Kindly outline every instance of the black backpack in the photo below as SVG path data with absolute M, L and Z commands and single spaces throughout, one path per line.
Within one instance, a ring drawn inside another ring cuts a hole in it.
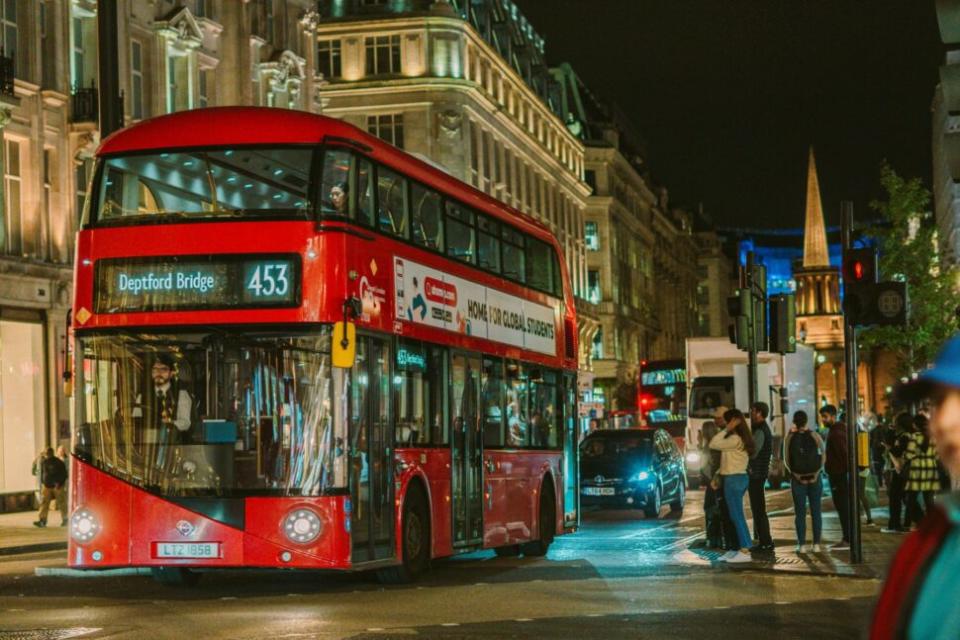
M 790 444 L 788 453 L 791 471 L 798 475 L 811 475 L 820 471 L 822 458 L 814 435 L 808 430 L 796 432 L 790 440 Z

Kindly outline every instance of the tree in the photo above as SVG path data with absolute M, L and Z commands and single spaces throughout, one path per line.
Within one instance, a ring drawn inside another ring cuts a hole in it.
M 924 368 L 933 360 L 943 343 L 957 331 L 955 269 L 941 261 L 937 245 L 936 228 L 932 214 L 927 210 L 932 197 L 919 178 L 907 180 L 899 176 L 886 162 L 881 169 L 881 184 L 886 193 L 886 199 L 872 202 L 870 207 L 882 217 L 882 223 L 869 230 L 869 235 L 876 240 L 879 251 L 879 267 L 881 280 L 903 280 L 907 282 L 910 310 L 907 329 L 900 327 L 875 327 L 864 330 L 860 342 L 863 347 L 880 347 L 894 351 L 901 365 L 898 377 Z

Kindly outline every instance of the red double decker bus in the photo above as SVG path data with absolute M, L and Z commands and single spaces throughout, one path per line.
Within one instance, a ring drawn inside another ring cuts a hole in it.
M 162 582 L 193 582 L 198 568 L 269 567 L 377 570 L 385 581 L 410 580 L 427 567 L 431 559 L 490 547 L 501 554 L 544 554 L 555 535 L 578 526 L 576 443 L 576 320 L 573 299 L 559 244 L 541 224 L 343 121 L 295 111 L 254 108 L 218 108 L 189 111 L 148 120 L 112 135 L 102 143 L 78 242 L 73 319 L 77 388 L 69 563 L 78 568 L 149 566 Z

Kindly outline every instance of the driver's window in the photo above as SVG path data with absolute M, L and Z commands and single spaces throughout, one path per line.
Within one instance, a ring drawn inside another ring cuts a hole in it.
M 378 228 L 388 233 L 402 237 L 407 237 L 407 187 L 406 180 L 398 174 L 386 168 L 378 167 L 377 176 L 378 191 L 377 195 L 378 215 Z

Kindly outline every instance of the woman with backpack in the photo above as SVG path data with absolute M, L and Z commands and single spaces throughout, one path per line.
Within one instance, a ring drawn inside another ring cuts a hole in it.
M 813 541 L 812 552 L 817 553 L 822 551 L 820 544 L 822 528 L 821 503 L 823 492 L 823 484 L 821 474 L 825 460 L 826 453 L 823 441 L 819 434 L 808 428 L 808 415 L 803 411 L 796 411 L 793 416 L 793 427 L 787 435 L 784 445 L 786 467 L 791 476 L 791 488 L 795 512 L 795 524 L 797 536 L 796 553 L 805 553 L 806 505 L 809 500 L 813 532 Z
M 914 416 L 914 429 L 910 434 L 904 457 L 907 474 L 906 484 L 907 522 L 919 524 L 925 512 L 929 512 L 933 504 L 934 495 L 940 486 L 936 449 L 928 434 L 928 419 L 921 414 Z M 919 506 L 921 497 L 923 501 L 923 507 Z

